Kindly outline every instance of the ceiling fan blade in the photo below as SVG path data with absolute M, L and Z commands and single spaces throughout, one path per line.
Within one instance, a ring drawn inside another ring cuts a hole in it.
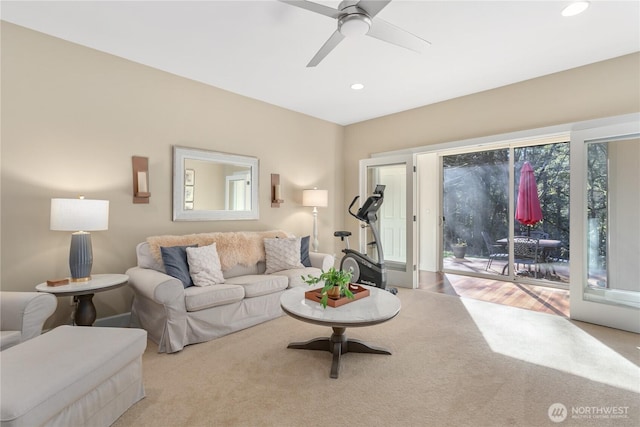
M 345 37 L 337 29 L 320 49 L 307 65 L 307 67 L 314 67 L 320 63 Z
M 366 11 L 370 18 L 372 18 L 375 16 L 385 7 L 392 1 L 390 0 L 383 0 L 385 1 L 377 0 L 361 0 L 355 5 L 358 7 Z
M 367 35 L 392 44 L 421 53 L 425 48 L 431 45 L 431 43 L 409 32 L 399 28 L 378 18 L 373 20 L 372 19 L 372 24 Z
M 326 6 L 320 4 L 307 1 L 303 0 L 278 0 L 283 3 L 284 3 L 301 8 L 306 10 L 324 15 L 333 18 L 337 19 L 341 14 L 339 10 Z

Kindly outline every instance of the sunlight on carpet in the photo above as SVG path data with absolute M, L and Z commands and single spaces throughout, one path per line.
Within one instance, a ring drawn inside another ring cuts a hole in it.
M 487 311 L 486 303 L 470 299 L 460 298 L 463 304 L 492 351 L 530 363 L 554 369 L 616 387 L 640 393 L 640 368 L 615 351 L 581 329 L 568 319 L 562 317 L 522 310 L 517 311 L 498 305 Z M 589 353 L 575 354 L 575 348 L 589 349 Z M 518 322 L 508 321 L 515 313 L 518 317 Z
M 332 356 L 330 352 L 289 349 L 287 344 L 329 335 L 331 329 L 284 316 L 208 342 L 187 346 L 180 352 L 170 355 L 157 353 L 157 345 L 150 343 L 143 357 L 143 376 L 147 397 L 128 410 L 112 427 L 259 427 L 320 427 L 328 424 L 355 427 L 386 426 L 524 427 L 554 425 L 547 414 L 554 404 L 563 403 L 569 412 L 576 408 L 626 408 L 625 419 L 598 419 L 596 424 L 568 417 L 561 425 L 569 427 L 600 426 L 637 426 L 640 419 L 639 393 L 640 373 L 635 365 L 640 365 L 639 335 L 594 325 L 570 321 L 558 316 L 421 290 L 398 289 L 402 307 L 398 316 L 382 324 L 358 328 L 348 328 L 347 336 L 388 348 L 393 355 L 350 353 L 343 354 L 338 380 L 329 377 Z M 330 408 L 331 416 L 324 415 L 322 408 Z

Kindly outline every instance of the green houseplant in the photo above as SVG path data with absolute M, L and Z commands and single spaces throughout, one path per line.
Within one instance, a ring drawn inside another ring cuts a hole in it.
M 329 297 L 334 298 L 339 298 L 341 295 L 351 299 L 355 298 L 352 292 L 349 288 L 349 284 L 352 276 L 351 272 L 340 270 L 336 270 L 333 266 L 327 271 L 322 270 L 322 273 L 318 276 L 314 276 L 310 275 L 306 276 L 302 276 L 303 281 L 309 285 L 315 285 L 323 281 L 323 286 L 320 292 L 322 296 L 320 303 L 326 308 Z

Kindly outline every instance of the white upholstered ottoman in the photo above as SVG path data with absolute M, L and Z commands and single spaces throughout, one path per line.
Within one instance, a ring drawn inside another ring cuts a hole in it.
M 147 344 L 146 330 L 138 329 L 60 326 L 44 334 L 0 353 L 0 401 L 2 426 L 109 426 L 130 407 L 145 396 L 142 378 L 142 356 Z

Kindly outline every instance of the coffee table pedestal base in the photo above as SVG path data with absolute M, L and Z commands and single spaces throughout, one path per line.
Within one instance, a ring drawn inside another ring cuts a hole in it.
M 298 349 L 327 351 L 333 354 L 330 378 L 338 378 L 340 363 L 340 356 L 348 352 L 359 353 L 382 354 L 391 355 L 390 351 L 386 349 L 368 344 L 356 339 L 347 339 L 345 332 L 346 327 L 332 327 L 334 333 L 328 338 L 318 338 L 303 342 L 297 342 L 289 344 L 287 348 Z

